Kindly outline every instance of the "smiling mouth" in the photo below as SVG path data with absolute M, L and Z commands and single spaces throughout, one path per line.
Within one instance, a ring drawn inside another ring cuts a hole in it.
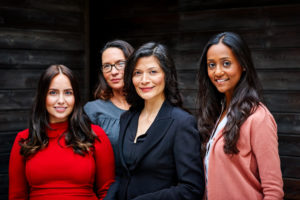
M 116 83 L 120 81 L 122 79 L 111 79 L 111 82 Z
M 214 81 L 218 82 L 216 83 L 222 83 L 229 80 L 230 79 L 219 79 Z
M 54 107 L 57 112 L 64 112 L 67 108 L 68 107 Z
M 146 88 L 139 88 L 143 91 L 141 92 L 147 92 L 151 91 L 153 87 L 148 87 Z

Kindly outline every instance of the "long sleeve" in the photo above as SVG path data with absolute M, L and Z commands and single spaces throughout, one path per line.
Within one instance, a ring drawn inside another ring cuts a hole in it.
M 283 199 L 283 184 L 281 171 L 280 166 L 280 162 L 278 150 L 277 126 L 274 119 L 270 113 L 266 110 L 264 112 L 260 112 L 258 117 L 254 117 L 251 124 L 251 144 L 254 153 L 257 160 L 257 164 L 262 187 L 263 191 L 263 195 L 265 200 L 270 199 Z M 266 109 L 265 107 L 260 110 Z
M 107 191 L 112 183 L 114 182 L 115 174 L 115 165 L 114 156 L 111 144 L 108 138 L 103 130 L 98 126 L 92 125 L 93 129 L 98 136 L 100 141 L 95 140 L 95 149 L 94 154 L 96 165 L 96 185 L 97 195 L 99 199 L 103 199 L 106 195 Z
M 26 179 L 25 172 L 25 161 L 24 157 L 20 155 L 20 148 L 19 142 L 21 138 L 25 138 L 25 135 L 28 135 L 28 130 L 27 130 L 20 132 L 17 136 L 15 140 L 10 154 L 9 167 L 9 200 L 25 200 L 29 199 L 29 187 Z
M 192 116 L 185 117 L 177 122 L 178 126 L 175 136 L 174 140 L 173 153 L 175 161 L 175 165 L 178 179 L 178 184 L 169 188 L 163 189 L 156 192 L 144 194 L 133 199 L 136 200 L 187 200 L 202 199 L 204 191 L 204 179 L 202 161 L 200 153 L 200 137 L 196 127 L 196 121 Z

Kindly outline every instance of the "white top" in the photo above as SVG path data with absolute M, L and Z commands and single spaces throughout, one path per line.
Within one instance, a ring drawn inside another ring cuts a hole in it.
M 214 128 L 209 140 L 206 146 L 206 154 L 204 159 L 205 169 L 206 175 L 205 173 L 206 181 L 207 181 L 208 168 L 209 162 L 209 156 L 212 144 L 214 141 L 216 137 L 219 133 L 225 126 L 227 122 L 227 115 L 225 115 L 225 116 L 222 120 L 218 125 L 218 126 Z M 217 120 L 217 122 L 216 125 L 218 122 Z

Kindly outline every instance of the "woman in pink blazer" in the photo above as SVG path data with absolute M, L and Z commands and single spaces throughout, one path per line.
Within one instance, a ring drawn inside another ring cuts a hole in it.
M 199 91 L 198 95 L 199 107 L 199 115 L 198 126 L 203 142 L 202 151 L 204 158 L 206 185 L 206 199 L 210 200 L 227 199 L 234 200 L 249 199 L 253 200 L 266 199 L 283 199 L 283 185 L 278 150 L 277 125 L 272 115 L 262 102 L 259 94 L 260 86 L 258 77 L 253 64 L 248 46 L 240 36 L 231 32 L 226 32 L 215 35 L 210 39 L 205 47 L 200 60 L 199 79 Z

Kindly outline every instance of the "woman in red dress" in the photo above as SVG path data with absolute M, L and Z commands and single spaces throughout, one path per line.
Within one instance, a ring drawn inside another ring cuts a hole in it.
M 29 121 L 29 129 L 19 132 L 16 138 L 10 154 L 9 173 L 9 200 L 17 199 L 44 200 L 50 199 L 79 200 L 91 200 L 102 199 L 105 197 L 107 190 L 114 180 L 114 159 L 112 147 L 104 131 L 98 126 L 92 125 L 82 108 L 80 101 L 80 96 L 78 83 L 71 70 L 65 66 L 61 65 L 51 65 L 41 76 L 39 82 L 35 99 L 32 108 L 31 117 Z

